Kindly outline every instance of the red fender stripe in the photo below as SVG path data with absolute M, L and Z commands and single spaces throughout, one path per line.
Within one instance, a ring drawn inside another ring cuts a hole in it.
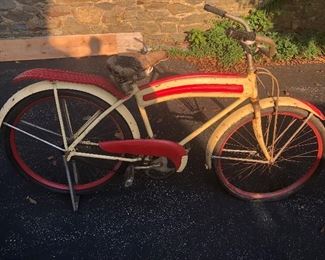
M 182 146 L 177 143 L 168 140 L 146 139 L 135 139 L 133 140 L 105 141 L 99 143 L 99 147 L 103 150 L 110 153 L 118 153 L 122 154 L 125 153 L 134 155 L 155 156 L 162 156 L 166 157 L 173 162 L 177 170 L 181 164 L 182 157 L 187 154 L 187 153 L 183 146 Z
M 121 99 L 125 97 L 125 94 L 120 91 L 112 84 L 105 78 L 97 75 L 75 72 L 67 71 L 56 69 L 37 68 L 35 69 L 28 70 L 18 75 L 13 79 L 13 83 L 15 84 L 26 81 L 31 80 L 40 80 L 59 81 L 75 83 L 95 85 L 107 91 L 117 98 Z
M 202 84 L 198 85 L 192 85 L 180 86 L 162 90 L 150 93 L 146 95 L 144 95 L 143 100 L 146 101 L 167 96 L 180 94 L 191 93 L 210 93 L 214 92 L 218 93 L 222 92 L 223 93 L 242 93 L 243 91 L 243 87 L 242 85 L 230 84 Z

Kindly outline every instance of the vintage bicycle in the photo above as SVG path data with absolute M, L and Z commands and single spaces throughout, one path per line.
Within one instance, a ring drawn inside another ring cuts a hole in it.
M 167 57 L 165 51 L 122 54 L 108 58 L 109 80 L 104 77 L 52 69 L 34 69 L 26 71 L 15 77 L 13 82 L 27 85 L 9 98 L 1 110 L 0 118 L 1 132 L 6 153 L 20 172 L 37 183 L 49 189 L 61 192 L 70 192 L 74 208 L 77 208 L 77 195 L 97 188 L 108 182 L 115 173 L 126 168 L 127 176 L 126 185 L 132 184 L 135 171 L 143 170 L 153 177 L 165 177 L 174 171 L 182 172 L 187 164 L 188 156 L 187 144 L 207 129 L 219 122 L 208 141 L 206 149 L 206 169 L 212 169 L 225 188 L 238 197 L 251 200 L 273 200 L 282 198 L 296 191 L 310 179 L 319 167 L 324 156 L 325 131 L 323 122 L 325 118 L 321 111 L 311 104 L 305 101 L 286 96 L 281 97 L 277 79 L 267 70 L 262 68 L 255 68 L 252 53 L 258 50 L 270 57 L 274 55 L 276 46 L 270 38 L 254 34 L 244 20 L 210 5 L 205 5 L 205 10 L 237 22 L 243 29 L 234 28 L 228 31 L 228 36 L 238 40 L 245 50 L 247 61 L 247 71 L 246 75 L 221 73 L 198 73 L 173 76 L 151 81 L 143 85 L 137 84 L 142 78 L 151 76 L 154 66 Z M 180 99 L 202 97 L 214 99 L 220 98 L 235 99 L 230 104 L 181 140 L 177 142 L 155 138 L 147 111 L 147 107 L 164 102 Z M 135 100 L 145 127 L 145 133 L 140 133 L 137 121 L 125 104 L 132 99 Z M 261 78 L 266 76 L 272 82 L 268 89 L 269 97 L 260 99 L 258 84 L 266 87 Z

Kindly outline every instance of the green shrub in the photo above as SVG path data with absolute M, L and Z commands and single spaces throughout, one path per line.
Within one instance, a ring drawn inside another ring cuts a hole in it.
M 187 38 L 188 43 L 189 41 L 190 47 L 190 53 L 194 54 L 192 55 L 195 56 L 203 56 L 208 55 L 207 50 L 207 45 L 208 47 L 207 41 L 206 32 L 203 31 L 198 29 L 193 29 L 188 33 Z
M 225 28 L 224 24 L 216 26 L 207 32 L 207 41 L 209 49 L 210 55 L 218 57 L 221 63 L 225 66 L 230 66 L 237 63 L 242 59 L 243 55 L 243 51 L 241 47 L 238 42 L 226 36 L 225 32 Z
M 273 24 L 271 20 L 267 14 L 266 11 L 262 10 L 256 10 L 252 12 L 249 15 L 246 19 L 249 25 L 255 32 L 260 33 L 267 34 L 273 28 Z
M 194 56 L 204 56 L 204 55 L 216 57 L 223 66 L 228 67 L 237 63 L 242 59 L 243 55 L 243 51 L 238 42 L 226 36 L 225 30 L 231 26 L 231 23 L 227 22 L 223 22 L 217 23 L 211 29 L 207 31 L 196 30 L 191 30 L 188 34 L 187 39 L 190 44 L 190 50 Z
M 277 49 L 277 56 L 276 56 L 278 60 L 283 60 L 287 61 L 292 59 L 299 54 L 299 48 L 295 42 L 292 36 L 278 36 L 277 41 L 276 39 Z
M 317 44 L 319 47 L 323 55 L 325 55 L 325 33 L 320 33 L 316 35 L 317 43 Z
M 168 50 L 168 54 L 171 56 L 182 57 L 193 56 L 191 51 L 186 49 L 184 49 L 173 47 L 174 48 L 169 48 Z
M 266 10 L 256 10 L 252 12 L 245 18 L 252 29 L 256 32 L 274 39 L 277 45 L 277 52 L 276 59 L 288 61 L 296 57 L 302 57 L 306 59 L 313 59 L 323 54 L 325 55 L 325 35 L 324 33 L 305 35 L 300 36 L 296 34 L 279 34 L 273 30 L 272 14 L 267 12 L 274 7 L 278 7 L 282 0 L 270 0 L 267 4 L 270 8 Z M 205 56 L 216 57 L 221 65 L 228 67 L 236 64 L 243 58 L 244 52 L 238 41 L 227 37 L 225 33 L 226 29 L 232 27 L 238 27 L 238 24 L 227 20 L 217 21 L 212 27 L 212 28 L 206 31 L 195 29 L 188 32 L 187 39 L 190 48 L 186 50 L 173 49 L 169 51 L 172 55 L 191 56 L 197 56 L 201 57 Z
M 308 41 L 307 45 L 303 46 L 302 51 L 302 57 L 306 58 L 307 59 L 314 59 L 320 55 L 321 54 L 321 50 L 317 45 L 315 40 L 313 39 L 312 39 Z

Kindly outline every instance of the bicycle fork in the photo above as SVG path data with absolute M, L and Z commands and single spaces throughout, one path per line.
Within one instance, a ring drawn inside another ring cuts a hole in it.
M 250 99 L 254 110 L 254 117 L 252 121 L 254 134 L 261 149 L 264 155 L 266 160 L 269 164 L 273 164 L 280 156 L 286 149 L 290 143 L 294 140 L 297 135 L 305 126 L 314 114 L 310 112 L 304 120 L 302 124 L 292 133 L 290 137 L 285 144 L 283 144 L 279 150 L 275 152 L 275 144 L 279 141 L 280 137 L 285 134 L 294 122 L 290 123 L 276 139 L 278 112 L 278 105 L 276 99 L 274 102 L 275 114 L 273 121 L 273 127 L 271 135 L 272 137 L 270 148 L 268 146 L 270 135 L 271 122 L 269 122 L 268 128 L 266 131 L 266 136 L 264 139 L 263 132 L 262 124 L 261 111 L 260 105 L 258 99 Z
M 271 155 L 267 147 L 267 145 L 264 139 L 262 126 L 261 109 L 259 102 L 259 99 L 255 98 L 253 99 L 251 99 L 251 101 L 254 111 L 254 117 L 252 121 L 253 126 L 253 130 L 258 143 L 266 159 L 269 163 L 272 162 L 272 155 L 273 151 L 271 151 Z

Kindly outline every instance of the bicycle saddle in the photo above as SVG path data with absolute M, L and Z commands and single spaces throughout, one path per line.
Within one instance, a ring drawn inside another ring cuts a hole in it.
M 155 52 L 151 52 L 146 54 L 136 53 L 124 53 L 116 55 L 110 56 L 107 61 L 107 69 L 111 72 L 114 79 L 120 82 L 131 81 L 135 81 L 140 80 L 146 77 L 150 72 L 152 67 L 156 65 L 160 62 L 168 58 L 167 52 L 163 51 L 157 51 Z

